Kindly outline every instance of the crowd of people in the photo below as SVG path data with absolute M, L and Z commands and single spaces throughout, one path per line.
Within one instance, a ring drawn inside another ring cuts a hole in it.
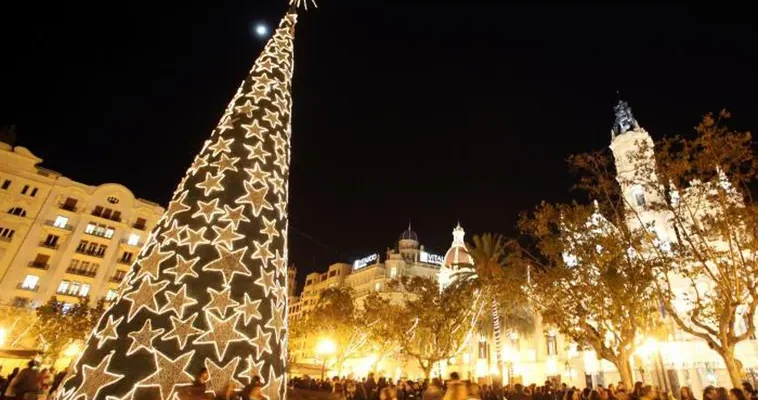
M 65 371 L 56 372 L 54 368 L 41 368 L 38 362 L 32 360 L 27 363 L 27 367 L 22 369 L 14 368 L 11 373 L 4 377 L 2 375 L 2 366 L 0 366 L 0 400 L 46 400 L 50 394 L 54 393 L 62 381 L 65 376 Z
M 676 393 L 661 391 L 655 386 L 636 382 L 634 387 L 628 388 L 621 382 L 607 386 L 599 385 L 593 388 L 580 389 L 563 384 L 557 385 L 547 381 L 543 386 L 532 385 L 526 386 L 519 384 L 502 386 L 494 385 L 480 385 L 473 382 L 461 380 L 457 373 L 453 373 L 447 381 L 443 382 L 438 378 L 423 381 L 401 380 L 395 381 L 381 377 L 377 379 L 371 374 L 365 378 L 358 380 L 335 377 L 323 380 L 304 377 L 290 379 L 290 388 L 329 392 L 335 400 L 758 400 L 758 393 L 749 382 L 744 382 L 742 388 L 727 389 L 722 387 L 708 386 L 703 392 L 702 397 L 695 396 L 689 387 L 683 387 Z

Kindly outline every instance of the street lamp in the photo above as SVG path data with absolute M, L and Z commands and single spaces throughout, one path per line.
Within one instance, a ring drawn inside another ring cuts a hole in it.
M 316 348 L 316 354 L 322 357 L 322 361 L 321 378 L 322 382 L 324 381 L 326 364 L 328 357 L 336 352 L 336 343 L 332 340 L 328 338 L 321 338 L 318 342 Z

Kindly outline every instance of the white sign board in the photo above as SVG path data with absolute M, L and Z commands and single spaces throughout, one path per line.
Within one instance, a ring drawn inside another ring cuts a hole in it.
M 444 257 L 434 254 L 423 251 L 420 254 L 420 262 L 424 263 L 435 264 L 440 265 L 440 266 L 444 265 Z
M 373 254 L 368 256 L 354 261 L 353 265 L 353 269 L 356 270 L 367 266 L 377 261 L 378 261 L 378 254 Z

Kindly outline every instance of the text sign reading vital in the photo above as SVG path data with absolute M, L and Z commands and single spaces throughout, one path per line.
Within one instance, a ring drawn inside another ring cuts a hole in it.
M 423 263 L 435 264 L 440 265 L 444 265 L 444 257 L 439 255 L 429 253 L 422 251 L 420 254 L 420 261 Z
M 373 254 L 368 256 L 354 261 L 353 266 L 354 270 L 362 268 L 377 261 L 378 259 L 378 254 Z

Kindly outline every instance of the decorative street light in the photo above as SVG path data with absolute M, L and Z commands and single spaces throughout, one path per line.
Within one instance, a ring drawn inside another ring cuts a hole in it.
M 316 354 L 322 358 L 321 381 L 323 382 L 325 377 L 326 361 L 327 363 L 328 356 L 334 354 L 336 351 L 336 343 L 332 339 L 326 338 L 321 338 L 318 342 L 316 348 Z

